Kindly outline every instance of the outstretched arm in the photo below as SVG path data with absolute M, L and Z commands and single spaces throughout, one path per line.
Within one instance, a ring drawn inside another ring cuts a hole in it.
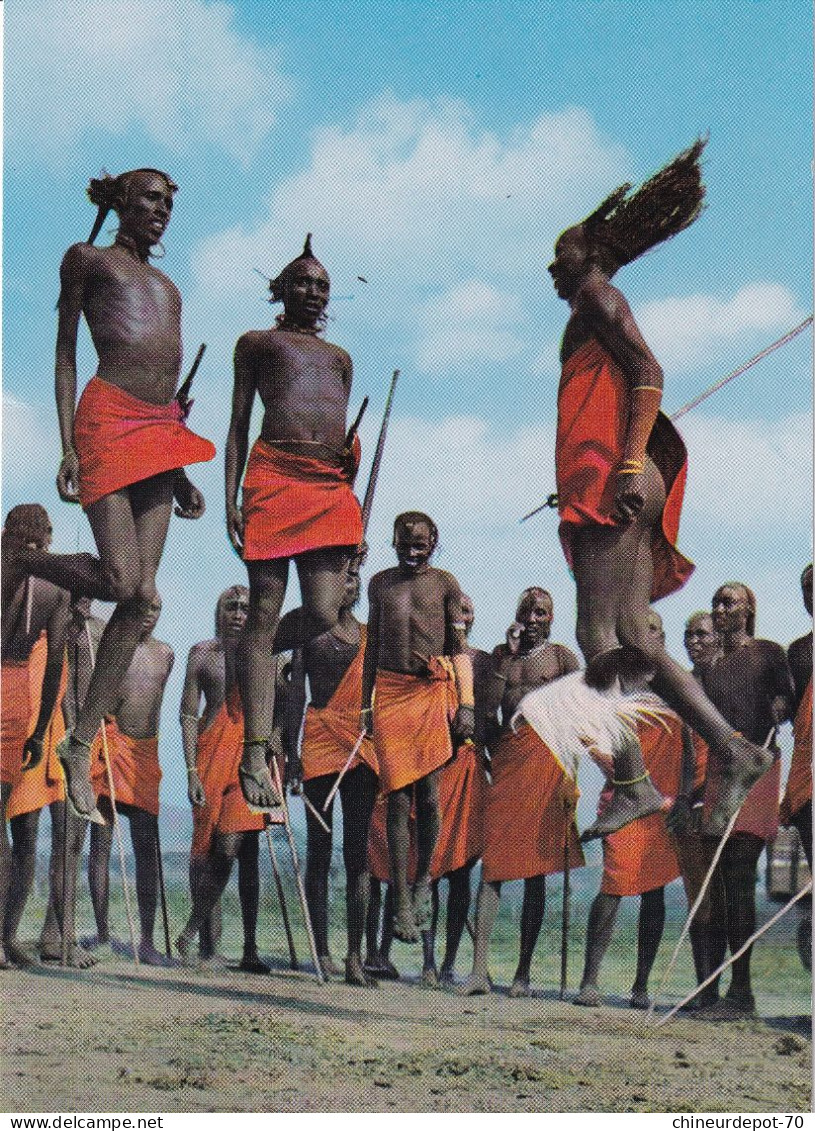
M 85 282 L 90 250 L 87 245 L 75 244 L 65 253 L 60 270 L 61 289 L 58 307 L 58 323 L 55 372 L 55 396 L 63 454 L 57 477 L 57 488 L 62 501 L 78 503 L 79 469 L 73 434 L 77 384 L 76 355 L 78 326 L 83 307 Z
M 24 748 L 23 759 L 23 769 L 33 769 L 41 761 L 43 750 L 42 746 L 44 735 L 56 707 L 63 670 L 66 660 L 66 638 L 71 619 L 70 594 L 66 591 L 60 591 L 60 595 L 49 618 L 46 626 L 47 646 L 47 656 L 42 685 L 40 711 L 33 731 Z
M 243 515 L 237 500 L 239 486 L 246 463 L 248 448 L 248 432 L 255 393 L 255 386 L 249 355 L 249 346 L 245 335 L 238 340 L 234 355 L 234 380 L 232 410 L 225 455 L 225 495 L 227 531 L 233 548 L 240 556 L 243 546 Z
M 446 650 L 453 658 L 459 700 L 459 704 L 452 728 L 454 737 L 463 742 L 473 738 L 475 731 L 475 716 L 472 662 L 467 647 L 464 619 L 461 603 L 462 597 L 460 588 L 456 580 L 451 577 L 446 602 L 446 631 L 447 645 Z
M 198 716 L 201 695 L 200 664 L 200 653 L 195 645 L 189 653 L 180 706 L 180 719 L 182 735 L 182 747 L 187 772 L 188 788 L 188 799 L 192 805 L 202 807 L 206 804 L 206 798 L 197 768 Z

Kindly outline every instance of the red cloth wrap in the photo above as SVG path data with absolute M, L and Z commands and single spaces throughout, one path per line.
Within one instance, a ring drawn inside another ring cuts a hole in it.
M 562 766 L 531 727 L 525 722 L 516 731 L 502 734 L 495 746 L 492 758 L 492 784 L 487 790 L 485 821 L 485 843 L 482 862 L 482 878 L 488 882 L 521 879 L 564 871 L 564 847 L 568 831 L 570 869 L 582 866 L 585 862 L 572 816 L 566 814 L 562 803 L 564 785 L 570 786 Z
M 264 826 L 264 814 L 252 813 L 243 797 L 237 773 L 242 755 L 244 730 L 242 713 L 233 718 L 224 702 L 206 730 L 199 731 L 197 750 L 197 770 L 203 786 L 207 804 L 203 807 L 193 806 L 193 837 L 191 851 L 192 857 L 200 857 L 208 853 L 215 832 L 237 832 L 262 830 Z
M 159 786 L 162 775 L 158 755 L 158 736 L 136 738 L 123 733 L 113 719 L 107 719 L 104 723 L 108 754 L 110 761 L 116 806 L 128 805 L 158 816 L 159 808 Z M 104 741 L 100 729 L 100 734 L 92 749 L 91 775 L 98 798 L 103 797 L 110 799 L 110 791 L 104 756 Z
M 439 803 L 440 831 L 431 862 L 431 876 L 440 878 L 480 858 L 484 849 L 484 816 L 487 786 L 482 758 L 473 742 L 467 742 L 458 748 L 454 759 L 443 768 L 439 776 Z
M 635 820 L 603 839 L 603 873 L 600 891 L 605 894 L 620 896 L 636 895 L 665 886 L 682 874 L 673 839 L 667 828 L 664 813 L 658 812 Z M 672 712 L 665 720 L 669 728 L 668 732 L 659 724 L 639 724 L 638 731 L 645 765 L 657 790 L 667 798 L 675 799 L 680 789 L 683 751 L 681 721 Z
M 301 750 L 304 781 L 328 774 L 336 775 L 342 770 L 359 737 L 362 688 L 362 672 L 367 631 L 365 626 L 361 626 L 360 646 L 356 656 L 342 678 L 328 704 L 324 708 L 307 707 Z M 373 742 L 365 737 L 347 772 L 364 762 L 378 775 L 378 769 Z
M 797 710 L 793 727 L 794 742 L 792 758 L 786 789 L 785 799 L 791 816 L 796 813 L 812 798 L 813 716 L 812 679 L 811 677 Z
M 572 567 L 572 543 L 575 527 L 588 524 L 615 525 L 613 514 L 617 473 L 622 463 L 630 409 L 629 387 L 618 365 L 595 339 L 590 339 L 570 357 L 563 367 L 558 396 L 558 416 L 556 446 L 556 474 L 560 519 L 559 535 L 568 564 Z M 664 478 L 667 496 L 660 524 L 654 527 L 652 538 L 653 576 L 651 595 L 652 602 L 681 588 L 693 571 L 693 564 L 675 548 L 687 470 L 687 455 L 683 441 L 667 417 L 659 413 L 646 449 Z
M 79 484 L 80 502 L 85 509 L 104 496 L 155 475 L 214 458 L 216 450 L 212 443 L 189 430 L 185 425 L 182 409 L 175 398 L 168 405 L 155 405 L 134 397 L 117 386 L 94 376 L 86 386 L 79 400 L 74 421 L 74 440 L 79 461 Z
M 246 561 L 294 557 L 307 551 L 334 546 L 357 546 L 362 540 L 361 509 L 343 470 L 317 459 L 289 453 L 258 439 L 251 450 L 243 485 L 242 506 L 244 519 L 243 556 Z
M 13 785 L 5 814 L 8 819 L 44 808 L 56 801 L 64 800 L 62 771 L 56 756 L 56 746 L 64 736 L 65 730 L 61 706 L 67 683 L 67 666 L 63 664 L 62 676 L 54 710 L 43 737 L 43 757 L 35 769 L 22 771 L 23 748 L 26 740 L 33 733 L 40 711 L 42 685 L 47 659 L 47 639 L 44 631 L 32 648 L 28 661 L 2 664 L 2 711 L 0 715 L 0 781 Z
M 433 656 L 428 663 L 428 675 L 422 676 L 379 669 L 376 675 L 373 709 L 374 746 L 379 769 L 381 791 L 386 794 L 411 784 L 427 776 L 451 759 L 453 751 L 449 725 L 459 705 L 452 670 Z

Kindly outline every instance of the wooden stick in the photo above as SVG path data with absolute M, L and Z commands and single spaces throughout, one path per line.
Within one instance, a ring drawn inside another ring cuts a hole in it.
M 752 935 L 737 952 L 724 962 L 686 997 L 667 1014 L 656 1023 L 656 1027 L 660 1027 L 718 977 L 731 965 L 742 956 L 745 952 L 754 942 L 791 909 L 794 904 L 812 891 L 813 884 L 811 879 L 786 905 Z
M 295 840 L 292 832 L 286 796 L 277 764 L 277 760 L 273 757 L 270 762 L 274 775 L 276 788 L 281 799 L 281 804 L 286 832 L 290 848 L 297 887 L 313 961 L 314 961 L 316 977 L 319 984 L 324 984 L 325 978 L 320 963 L 304 888 L 299 869 L 299 860 Z
M 309 799 L 305 793 L 306 792 L 300 792 L 305 806 L 311 813 L 314 818 L 326 833 L 331 834 L 331 829 L 325 821 L 317 809 Z
M 266 824 L 265 831 L 269 853 L 284 925 L 290 956 L 290 968 L 295 971 L 299 970 L 299 963 L 297 957 L 287 909 L 281 877 L 273 844 L 270 826 Z
M 163 863 L 158 825 L 157 820 L 156 829 L 156 842 L 157 872 L 159 884 L 159 891 L 165 939 L 166 956 L 172 959 L 172 952 L 167 902 L 163 868 Z
M 343 778 L 350 767 L 362 744 L 367 732 L 366 730 L 362 730 L 359 735 L 351 752 L 345 764 L 339 773 L 322 807 L 324 813 L 327 811 L 336 793 Z

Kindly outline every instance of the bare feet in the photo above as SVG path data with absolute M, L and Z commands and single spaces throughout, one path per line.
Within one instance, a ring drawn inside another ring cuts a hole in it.
M 349 955 L 345 961 L 345 980 L 347 984 L 356 986 L 373 988 L 377 986 L 377 981 L 368 974 L 359 955 Z
M 455 983 L 454 971 L 452 967 L 443 964 L 439 971 L 438 979 L 440 984 L 446 986 L 453 986 Z
M 694 1012 L 694 1016 L 700 1020 L 713 1021 L 733 1021 L 757 1017 L 754 998 L 752 994 L 740 995 L 732 995 L 728 992 L 722 999 L 710 1005 L 704 1006 Z
M 397 906 L 393 921 L 393 935 L 397 940 L 407 943 L 416 943 L 420 941 L 420 933 L 417 927 L 412 907 L 409 903 L 401 908 Z
M 244 744 L 242 760 L 238 768 L 238 773 L 243 795 L 249 807 L 257 812 L 270 812 L 281 805 L 281 799 L 273 782 L 267 763 L 267 744 L 263 742 L 248 742 Z
M 76 943 L 68 947 L 67 964 L 70 968 L 82 970 L 87 969 L 97 964 L 96 956 Z M 40 962 L 51 964 L 60 963 L 62 958 L 60 947 L 55 950 L 50 946 L 40 949 Z
M 509 989 L 508 994 L 509 998 L 527 998 L 532 996 L 530 984 L 528 979 L 521 978 L 516 975 Z
M 753 785 L 775 761 L 772 751 L 758 746 L 736 732 L 727 744 L 716 748 L 716 752 L 726 767 L 721 779 L 716 804 L 709 817 L 705 831 L 709 836 L 722 837 L 731 818 L 740 808 Z
M 318 956 L 321 969 L 325 977 L 334 976 L 341 976 L 343 972 L 339 966 L 334 961 L 330 953 L 325 953 Z
M 431 882 L 429 876 L 421 879 L 414 884 L 412 896 L 413 912 L 416 927 L 421 931 L 430 929 L 432 920 L 432 897 Z
M 463 996 L 477 996 L 488 995 L 492 992 L 490 984 L 487 976 L 473 972 L 468 977 L 461 986 L 458 987 L 457 993 Z
M 4 945 L 5 955 L 8 963 L 17 967 L 26 967 L 32 965 L 34 960 L 28 952 L 19 944 L 15 940 L 6 939 Z M 60 958 L 58 954 L 57 960 Z
M 431 966 L 423 969 L 421 975 L 420 984 L 424 987 L 437 990 L 440 986 L 437 970 Z
M 146 940 L 142 940 L 139 944 L 138 949 L 138 957 L 140 962 L 149 966 L 168 968 L 178 965 L 173 958 L 159 952 L 152 943 Z
M 605 837 L 637 819 L 662 810 L 664 799 L 652 784 L 650 775 L 632 784 L 615 785 L 611 800 L 596 821 L 581 834 L 580 839 L 584 843 L 590 840 Z
M 648 1010 L 652 1004 L 646 990 L 633 989 L 630 1001 L 630 1008 L 636 1010 Z
M 187 967 L 193 967 L 199 964 L 198 957 L 192 953 L 192 945 L 194 936 L 185 929 L 179 936 L 176 941 L 176 949 L 182 964 Z
M 63 771 L 67 803 L 70 810 L 77 818 L 102 825 L 107 824 L 96 806 L 96 799 L 90 775 L 90 747 L 81 742 L 73 740 L 69 734 L 58 744 L 56 752 Z
M 590 983 L 584 983 L 573 1000 L 573 1004 L 590 1007 L 597 1007 L 602 1005 L 603 999 L 597 986 Z
M 398 970 L 388 957 L 380 954 L 367 957 L 364 965 L 367 971 L 382 980 L 398 980 L 400 976 Z

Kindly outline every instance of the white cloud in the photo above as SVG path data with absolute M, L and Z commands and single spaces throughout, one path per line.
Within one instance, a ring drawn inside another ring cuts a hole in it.
M 646 340 L 663 366 L 675 370 L 688 369 L 707 359 L 712 351 L 726 344 L 738 342 L 742 337 L 758 332 L 790 329 L 805 317 L 791 292 L 784 286 L 770 282 L 755 282 L 742 287 L 730 298 L 701 294 L 682 297 L 668 297 L 644 304 L 635 311 L 636 318 Z
M 524 349 L 524 342 L 517 329 L 522 319 L 522 311 L 517 297 L 478 280 L 468 280 L 427 301 L 417 321 L 422 336 L 418 346 L 418 364 L 428 373 L 468 367 L 475 363 L 503 362 L 519 354 Z
M 118 137 L 135 127 L 141 129 L 156 143 L 185 153 L 206 144 L 218 146 L 235 159 L 247 165 L 274 123 L 276 110 L 286 95 L 287 85 L 275 56 L 240 36 L 234 26 L 234 9 L 230 4 L 187 0 L 97 0 L 93 3 L 66 3 L 62 0 L 42 0 L 36 4 L 15 5 L 6 20 L 6 95 L 5 140 L 16 164 L 42 162 L 57 167 L 83 137 L 102 131 Z

